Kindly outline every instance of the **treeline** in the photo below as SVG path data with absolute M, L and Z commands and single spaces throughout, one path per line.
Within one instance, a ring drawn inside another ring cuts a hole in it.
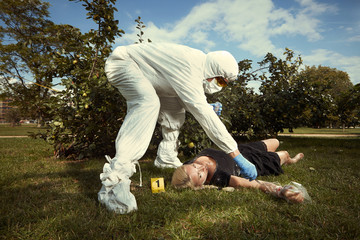
M 84 33 L 74 26 L 56 24 L 49 20 L 48 3 L 40 0 L 2 0 L 0 4 L 0 77 L 2 96 L 11 98 L 22 115 L 37 120 L 40 126 L 49 121 L 49 131 L 41 137 L 53 144 L 58 156 L 69 156 L 80 158 L 98 155 L 110 154 L 114 153 L 114 142 L 118 130 L 126 113 L 126 102 L 114 87 L 108 84 L 104 71 L 104 63 L 110 53 L 116 37 L 121 37 L 124 31 L 118 28 L 119 22 L 114 19 L 115 0 L 78 1 L 87 11 L 88 18 L 96 24 L 97 28 Z M 359 85 L 353 86 L 347 73 L 325 66 L 303 67 L 301 56 L 294 56 L 293 50 L 285 49 L 284 56 L 278 56 L 268 53 L 260 63 L 260 70 L 253 69 L 251 60 L 243 60 L 239 62 L 239 79 L 217 94 L 208 97 L 210 102 L 220 101 L 224 107 L 221 118 L 235 138 L 245 135 L 249 138 L 258 138 L 276 134 L 288 128 L 293 129 L 301 126 L 320 127 L 347 127 L 359 125 Z M 189 114 L 181 135 L 182 146 L 186 151 L 188 142 L 196 143 L 192 151 L 208 146 L 210 142 L 195 120 Z M 138 17 L 139 45 L 143 42 L 142 36 L 145 26 Z M 260 87 L 258 92 L 248 86 L 249 81 L 260 81 Z M 55 91 L 55 80 L 59 80 L 64 90 Z M 157 131 L 154 136 L 154 142 L 160 135 Z M 32 79 L 32 85 L 27 80 Z

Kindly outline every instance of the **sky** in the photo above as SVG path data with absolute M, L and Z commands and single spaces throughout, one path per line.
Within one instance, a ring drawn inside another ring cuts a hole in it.
M 347 72 L 353 84 L 360 83 L 360 0 L 179 0 L 117 0 L 115 6 L 118 10 L 114 16 L 119 22 L 119 27 L 125 31 L 124 35 L 116 39 L 115 46 L 132 44 L 138 40 L 135 20 L 139 15 L 146 26 L 144 39 L 149 39 L 153 42 L 171 42 L 185 45 L 202 50 L 206 53 L 211 51 L 224 50 L 231 52 L 238 61 L 249 59 L 253 61 L 253 70 L 258 68 L 257 62 L 262 61 L 268 51 L 280 59 L 286 47 L 302 57 L 304 65 L 311 66 L 326 66 Z M 57 24 L 69 24 L 85 32 L 97 27 L 91 19 L 86 19 L 86 12 L 81 3 L 64 0 L 47 0 L 51 3 L 50 12 L 50 19 Z M 254 82 L 250 87 L 257 87 L 259 83 Z

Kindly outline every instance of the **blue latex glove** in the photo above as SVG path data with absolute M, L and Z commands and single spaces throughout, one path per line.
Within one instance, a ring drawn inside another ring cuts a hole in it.
M 217 103 L 210 103 L 210 104 L 213 108 L 213 109 L 218 116 L 222 115 L 221 114 L 222 108 L 222 104 L 219 102 L 215 102 Z
M 245 178 L 250 180 L 251 181 L 256 179 L 257 175 L 257 171 L 255 165 L 250 162 L 245 158 L 244 158 L 242 154 L 240 154 L 234 158 L 234 160 L 240 168 L 241 172 L 241 175 Z

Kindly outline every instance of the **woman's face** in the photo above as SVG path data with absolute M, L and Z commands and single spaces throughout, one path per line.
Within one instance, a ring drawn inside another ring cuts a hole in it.
M 186 172 L 189 176 L 193 183 L 194 183 L 195 187 L 199 187 L 203 185 L 207 178 L 208 172 L 208 171 L 207 167 L 201 164 L 196 163 L 192 163 L 192 164 L 185 165 L 185 170 Z

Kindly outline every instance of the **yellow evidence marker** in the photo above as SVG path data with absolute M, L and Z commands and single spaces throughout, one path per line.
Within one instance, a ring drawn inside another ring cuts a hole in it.
M 164 178 L 151 178 L 151 187 L 152 193 L 154 193 L 165 192 L 164 183 Z

